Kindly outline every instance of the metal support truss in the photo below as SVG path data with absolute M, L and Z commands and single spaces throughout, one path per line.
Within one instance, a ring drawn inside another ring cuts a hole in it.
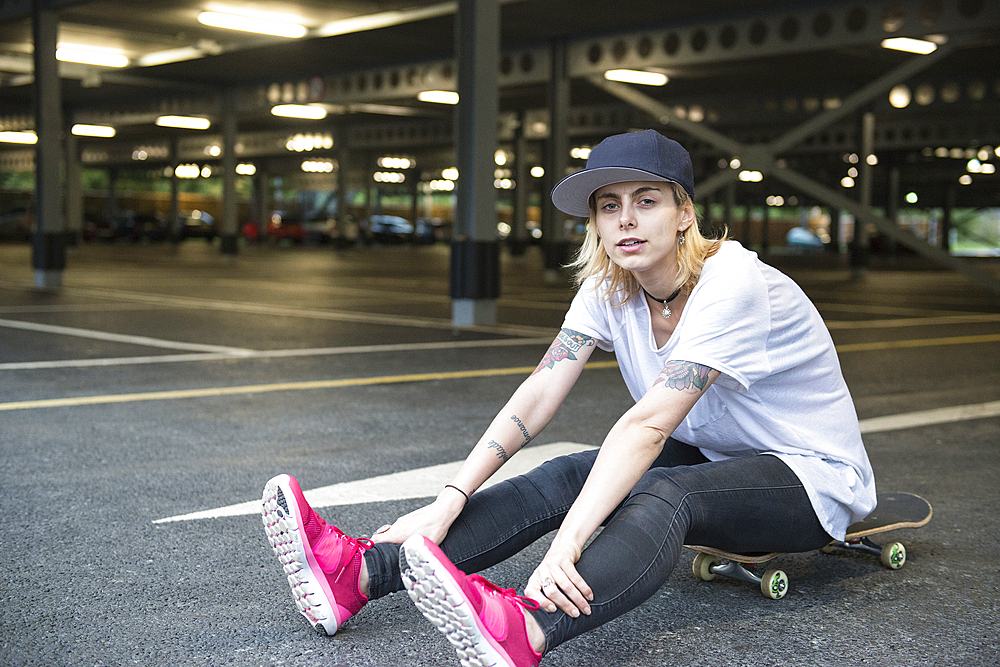
M 767 144 L 743 144 L 709 127 L 677 116 L 671 108 L 628 85 L 592 77 L 591 82 L 616 97 L 648 113 L 662 124 L 674 126 L 695 138 L 705 142 L 734 157 L 738 157 L 743 168 L 758 171 L 776 178 L 836 208 L 847 211 L 856 217 L 860 224 L 871 224 L 888 237 L 939 264 L 959 272 L 994 293 L 1000 294 L 1000 279 L 923 241 L 884 217 L 873 213 L 869 207 L 847 197 L 805 175 L 787 168 L 780 163 L 777 156 L 794 147 L 803 140 L 851 114 L 897 84 L 937 63 L 955 50 L 957 45 L 952 43 L 927 56 L 916 57 L 870 82 L 846 98 L 839 108 L 826 110 Z M 739 172 L 731 169 L 716 173 L 697 186 L 698 197 L 704 197 L 735 181 Z

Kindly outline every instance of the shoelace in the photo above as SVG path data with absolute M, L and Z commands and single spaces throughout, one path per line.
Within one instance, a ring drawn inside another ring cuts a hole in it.
M 469 576 L 469 580 L 478 582 L 488 589 L 501 597 L 508 599 L 513 603 L 519 604 L 526 608 L 533 610 L 540 610 L 540 604 L 528 597 L 518 595 L 515 589 L 505 589 L 500 587 L 479 575 L 474 574 Z
M 373 547 L 374 543 L 369 538 L 355 538 L 345 534 L 335 526 L 327 523 L 326 530 L 329 533 L 334 533 L 338 539 L 346 540 L 348 544 L 352 546 L 355 550 L 359 549 L 365 551 Z

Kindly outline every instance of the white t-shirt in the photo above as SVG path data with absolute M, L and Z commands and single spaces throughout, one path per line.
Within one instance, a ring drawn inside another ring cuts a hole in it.
M 581 285 L 562 326 L 597 339 L 599 348 L 614 352 L 627 387 L 637 402 L 649 389 L 668 360 L 700 363 L 721 373 L 674 432 L 672 437 L 699 448 L 710 461 L 769 453 L 781 458 L 802 481 L 821 524 L 833 538 L 843 539 L 848 525 L 867 516 L 876 507 L 874 476 L 862 439 L 854 405 L 844 380 L 831 337 L 816 308 L 793 281 L 732 240 L 708 258 L 671 337 L 661 349 L 657 347 L 652 332 L 649 309 L 644 299 L 634 298 L 618 306 L 620 296 L 604 299 L 605 287 L 592 278 Z

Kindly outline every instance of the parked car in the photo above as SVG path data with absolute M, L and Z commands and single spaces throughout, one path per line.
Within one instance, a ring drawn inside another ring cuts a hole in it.
M 181 238 L 203 238 L 209 241 L 213 240 L 217 234 L 217 228 L 215 218 L 208 213 L 200 210 L 185 211 L 178 216 L 177 227 L 177 231 Z
M 794 227 L 786 234 L 786 242 L 789 248 L 795 250 L 802 252 L 809 252 L 822 251 L 825 246 L 824 241 L 807 228 L 803 227 Z
M 415 230 L 415 240 L 420 243 L 428 244 L 432 244 L 437 241 L 442 241 L 447 240 L 448 234 L 445 222 L 439 218 L 433 218 L 421 217 L 417 219 Z
M 286 212 L 282 211 L 273 211 L 266 230 L 266 237 L 278 241 L 289 240 L 295 243 L 300 243 L 304 241 L 305 235 L 303 226 L 301 221 L 295 219 Z
M 155 241 L 165 240 L 169 234 L 169 227 L 165 218 L 158 212 L 149 213 L 145 212 L 139 213 L 129 210 L 123 212 L 116 218 L 115 231 L 116 237 L 137 242 L 142 240 Z
M 388 215 L 373 215 L 369 221 L 368 230 L 372 238 L 377 241 L 384 242 L 403 242 L 409 239 L 414 230 L 413 225 L 403 217 Z
M 30 239 L 32 231 L 32 223 L 34 212 L 30 203 L 25 202 L 16 204 L 0 213 L 0 240 L 9 241 L 26 241 Z
M 116 232 L 114 227 L 105 215 L 101 214 L 85 213 L 83 223 L 82 236 L 85 241 L 94 241 L 113 242 L 115 238 Z

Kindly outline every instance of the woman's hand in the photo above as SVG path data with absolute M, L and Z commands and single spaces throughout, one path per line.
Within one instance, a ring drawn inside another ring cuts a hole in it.
M 542 561 L 531 576 L 525 588 L 525 595 L 534 600 L 546 611 L 554 612 L 558 609 L 575 618 L 582 614 L 589 615 L 591 611 L 589 602 L 593 600 L 593 591 L 576 570 L 575 563 L 580 559 L 581 551 L 579 546 L 560 541 L 557 535 Z
M 465 497 L 446 488 L 434 502 L 399 518 L 394 522 L 379 528 L 371 538 L 374 543 L 384 542 L 400 544 L 412 535 L 417 534 L 424 536 L 438 544 L 442 542 L 455 519 L 460 514 L 465 503 Z

